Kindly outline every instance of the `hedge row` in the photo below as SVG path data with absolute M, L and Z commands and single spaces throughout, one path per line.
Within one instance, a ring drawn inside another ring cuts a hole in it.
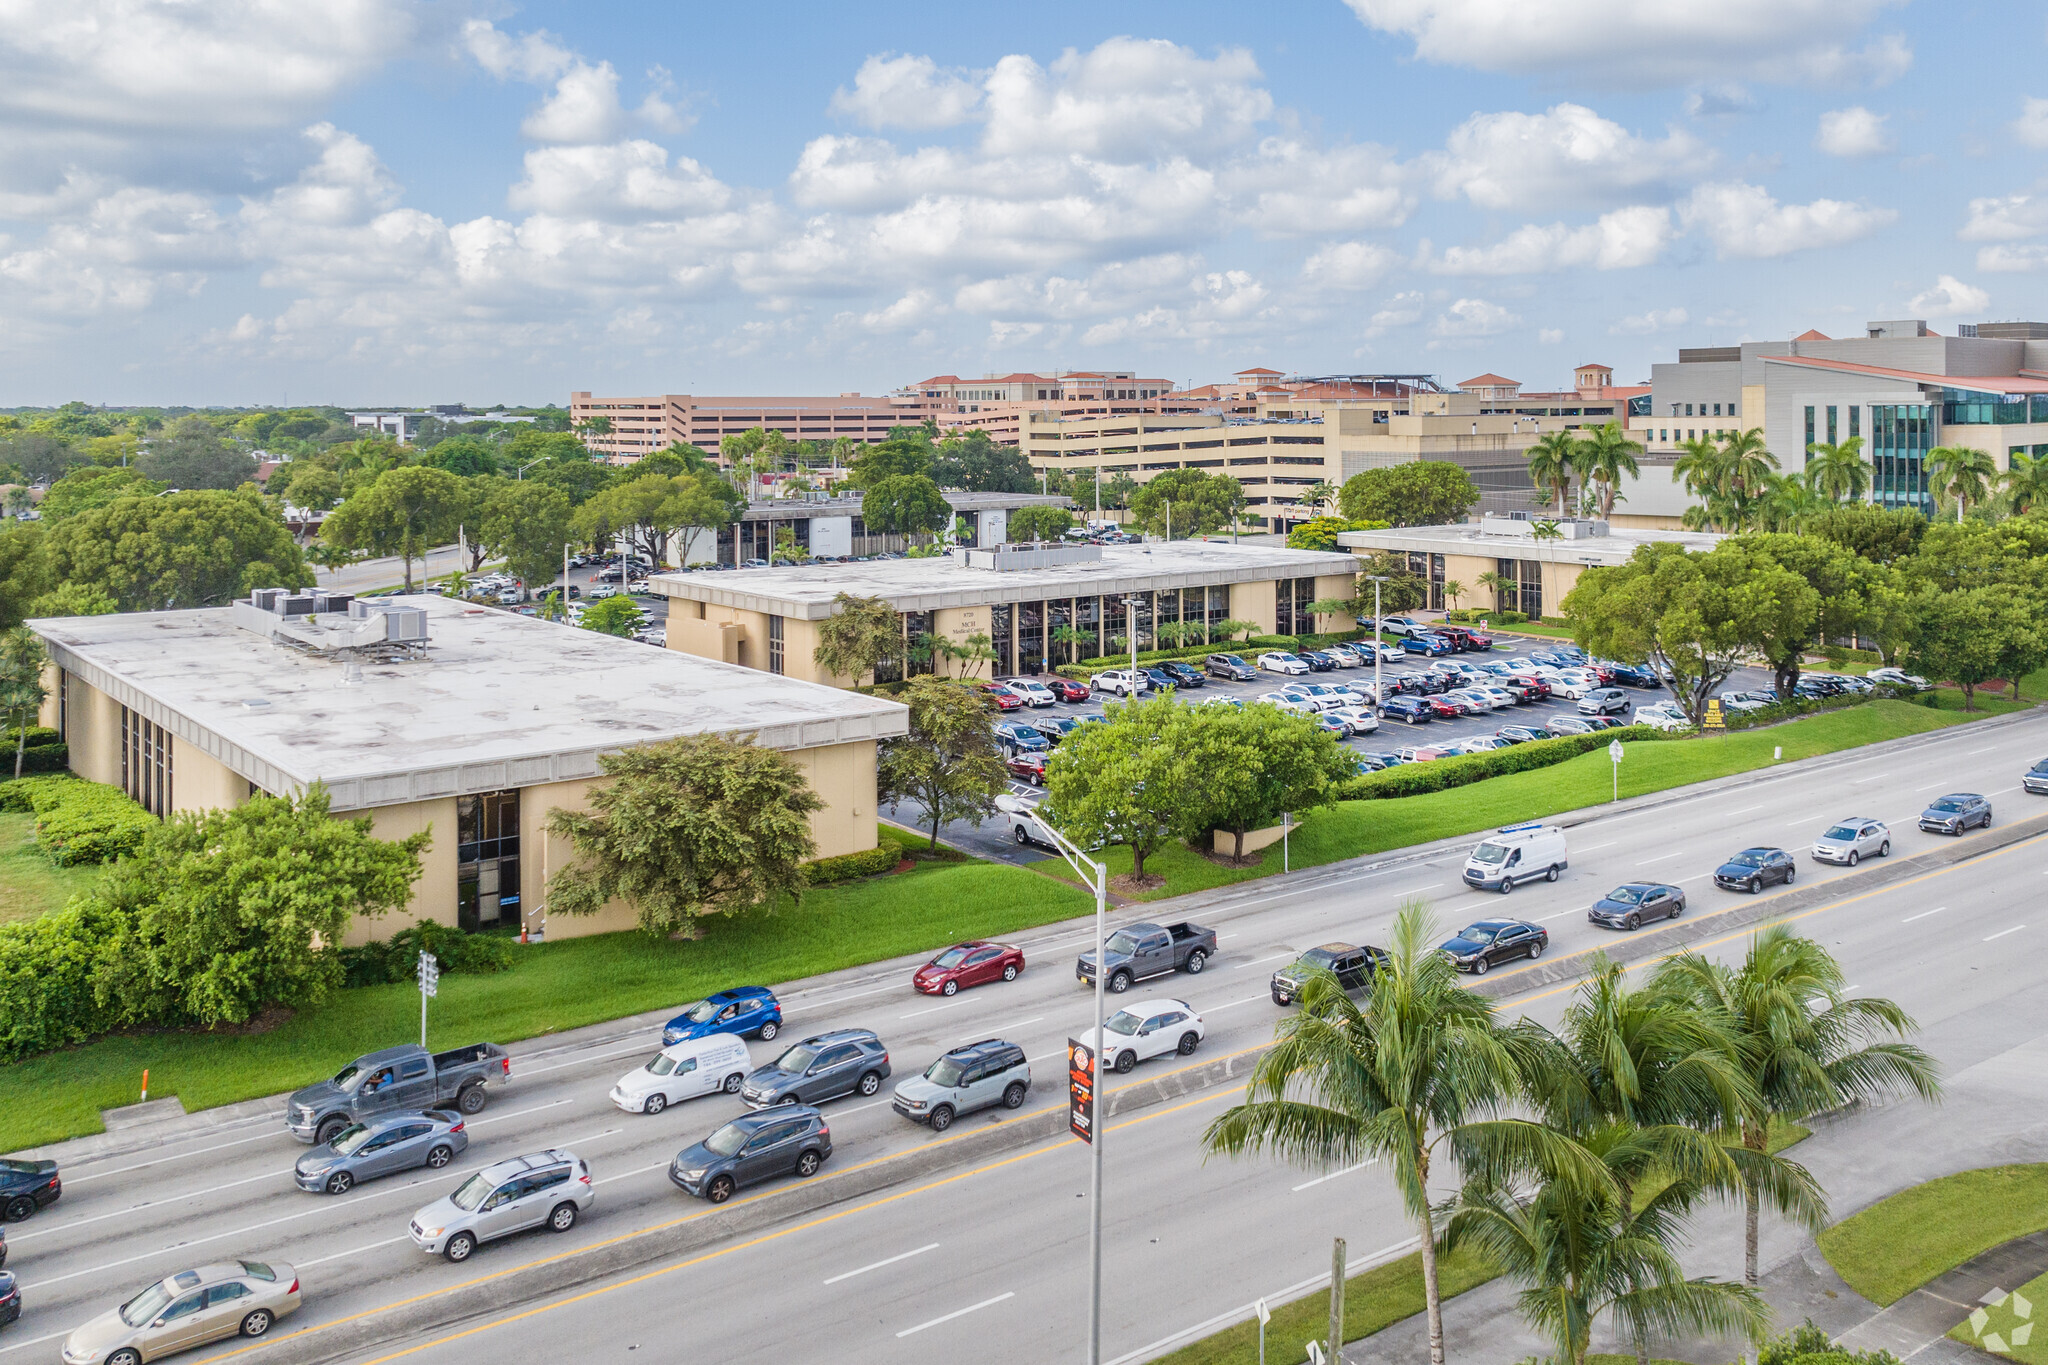
M 116 788 L 63 775 L 50 775 L 0 781 L 0 810 L 32 810 L 36 816 L 36 844 L 60 866 L 110 862 L 135 850 L 158 820 Z M 34 752 L 48 752 L 60 746 L 47 745 Z
M 26 749 L 33 751 L 39 747 L 61 743 L 59 731 L 52 727 L 32 726 L 26 731 Z M 0 745 L 10 755 L 20 741 L 22 732 L 17 729 L 0 731 Z
M 1732 731 L 1775 723 L 1815 712 L 1841 709 L 1882 698 L 1894 698 L 1929 706 L 1937 706 L 1933 693 L 1917 693 L 1909 687 L 1880 683 L 1869 693 L 1847 693 L 1819 699 L 1794 698 L 1793 700 L 1769 704 L 1758 710 L 1745 713 L 1724 713 L 1726 728 Z
M 1268 635 L 1254 636 L 1247 640 L 1139 652 L 1137 659 L 1140 666 L 1164 661 L 1204 659 L 1211 653 L 1223 652 L 1249 654 L 1271 651 L 1293 651 L 1364 638 L 1370 633 L 1361 629 L 1338 633 L 1292 636 Z M 1131 655 L 1125 654 L 1083 659 L 1080 663 L 1058 666 L 1055 671 L 1061 676 L 1085 682 L 1095 673 L 1130 666 Z
M 1680 737 L 1642 724 L 1578 735 L 1535 741 L 1482 753 L 1444 758 L 1421 764 L 1404 764 L 1352 779 L 1339 787 L 1338 799 L 1382 799 L 1423 794 L 1467 785 L 1487 778 L 1553 766 L 1595 749 L 1603 749 L 1613 740 L 1636 742 L 1670 739 Z
M 433 954 L 442 973 L 487 975 L 510 968 L 516 950 L 508 939 L 494 935 L 474 934 L 432 921 L 419 921 L 387 939 L 338 950 L 348 987 L 390 984 L 415 980 L 419 953 L 423 951 Z
M 1479 609 L 1457 609 L 1445 612 L 1446 621 L 1454 623 L 1467 623 L 1481 621 L 1504 625 L 1522 624 L 1529 618 L 1519 611 L 1509 610 L 1488 611 Z
M 815 860 L 805 865 L 808 882 L 814 886 L 828 885 L 892 871 L 903 858 L 901 847 L 885 840 L 874 849 Z
M 78 897 L 65 907 L 30 920 L 0 925 L 0 1060 L 11 1060 L 81 1042 L 119 1026 L 118 1010 L 100 1000 L 93 983 L 101 965 L 100 946 L 117 935 L 121 924 L 102 898 Z

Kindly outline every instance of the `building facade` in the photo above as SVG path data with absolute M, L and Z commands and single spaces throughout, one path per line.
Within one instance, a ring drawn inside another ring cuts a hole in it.
M 584 433 L 584 443 L 591 451 L 624 464 L 674 444 L 692 445 L 715 456 L 723 437 L 761 428 L 777 432 L 790 441 L 835 441 L 844 437 L 864 444 L 884 441 L 893 426 L 920 424 L 945 409 L 941 402 L 906 393 L 879 398 L 846 393 L 835 397 L 759 397 L 674 394 L 629 397 L 597 396 L 586 390 L 571 393 L 571 423 Z M 610 430 L 601 432 L 587 430 L 589 422 L 603 417 Z
M 738 568 L 750 560 L 773 560 L 787 533 L 790 542 L 810 557 L 866 556 L 908 549 L 906 536 L 869 529 L 862 517 L 863 495 L 854 490 L 848 494 L 814 493 L 750 502 L 736 522 L 713 532 L 703 532 L 677 545 L 680 566 L 718 564 Z M 1014 511 L 1031 506 L 1069 507 L 1068 499 L 1057 495 L 968 492 L 955 490 L 941 492 L 954 514 L 953 534 L 960 545 L 990 547 L 1010 540 L 1009 517 Z

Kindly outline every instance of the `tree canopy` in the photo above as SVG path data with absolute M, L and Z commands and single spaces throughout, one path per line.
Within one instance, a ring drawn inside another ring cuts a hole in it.
M 49 529 L 46 538 L 49 583 L 67 582 L 98 589 L 127 612 L 220 605 L 260 587 L 311 587 L 314 578 L 290 533 L 254 492 L 188 491 L 151 498 L 128 498 L 79 514 Z
M 984 492 L 1025 493 L 1041 491 L 1041 481 L 1032 469 L 1028 458 L 1016 447 L 998 445 L 983 429 L 973 429 L 961 435 L 944 440 L 935 447 L 929 474 L 942 487 Z
M 1082 848 L 1122 843 L 1133 851 L 1132 884 L 1146 886 L 1145 860 L 1177 836 L 1190 832 L 1193 807 L 1187 800 L 1187 758 L 1182 745 L 1189 708 L 1169 696 L 1129 701 L 1109 708 L 1107 723 L 1080 726 L 1054 750 L 1046 769 L 1046 785 L 1060 831 Z
M 873 530 L 904 535 L 931 534 L 951 524 L 953 513 L 935 481 L 923 474 L 898 474 L 881 478 L 866 486 L 862 503 L 862 520 Z
M 1054 541 L 1062 539 L 1076 524 L 1074 516 L 1063 508 L 1044 505 L 1022 507 L 1011 513 L 1007 520 L 1008 539 L 1015 541 Z
M 1479 490 L 1461 466 L 1443 461 L 1418 461 L 1361 472 L 1346 481 L 1339 494 L 1339 505 L 1345 517 L 1353 520 L 1382 522 L 1392 527 L 1459 523 L 1480 500 Z
M 1163 472 L 1138 487 L 1128 500 L 1132 515 L 1146 533 L 1179 539 L 1211 534 L 1234 524 L 1244 501 L 1243 486 L 1234 478 L 1197 469 L 1182 469 Z
M 928 444 L 906 439 L 892 439 L 867 446 L 851 463 L 846 485 L 856 490 L 869 490 L 885 479 L 910 476 L 930 477 L 933 470 L 933 456 Z
M 893 811 L 903 799 L 919 803 L 935 849 L 940 829 L 948 822 L 964 819 L 977 826 L 994 808 L 994 800 L 1005 788 L 1008 775 L 998 752 L 985 703 L 979 693 L 942 678 L 927 675 L 913 678 L 899 697 L 910 709 L 908 732 L 904 736 L 884 741 L 877 755 L 877 799 L 888 803 Z
M 576 541 L 572 523 L 573 511 L 568 494 L 549 484 L 514 481 L 503 483 L 485 503 L 475 537 L 492 556 L 503 557 L 507 570 L 530 586 L 548 582 L 562 570 L 564 549 Z
M 904 648 L 902 616 L 884 598 L 858 596 L 840 591 L 834 598 L 835 614 L 816 622 L 817 643 L 814 650 L 814 663 L 827 674 L 859 686 L 881 661 L 899 657 Z
M 255 465 L 249 455 L 228 441 L 205 419 L 194 416 L 181 419 L 144 450 L 137 462 L 143 474 L 165 485 L 185 490 L 206 489 L 231 490 L 255 478 Z
M 412 564 L 431 547 L 452 540 L 468 503 L 466 486 L 457 477 L 441 469 L 412 466 L 389 469 L 379 474 L 373 483 L 349 496 L 323 523 L 322 538 L 342 547 L 403 558 L 405 591 L 413 590 Z
M 168 485 L 148 478 L 135 468 L 85 466 L 69 471 L 48 489 L 37 508 L 45 525 L 53 525 L 85 511 L 105 506 L 122 497 L 152 497 L 164 491 Z
M 1189 774 L 1194 782 L 1192 832 L 1199 835 L 1213 829 L 1234 835 L 1233 857 L 1243 860 L 1243 839 L 1247 833 L 1279 824 L 1284 813 L 1295 818 L 1335 801 L 1338 784 L 1357 773 L 1353 754 L 1312 718 L 1263 704 L 1239 709 L 1224 707 L 1188 707 L 1182 739 Z

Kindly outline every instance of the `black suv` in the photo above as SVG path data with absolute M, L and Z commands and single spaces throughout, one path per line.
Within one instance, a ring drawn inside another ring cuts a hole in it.
M 1156 671 L 1167 675 L 1178 688 L 1198 688 L 1204 686 L 1206 679 L 1203 672 L 1186 663 L 1178 661 L 1169 661 L 1158 664 Z
M 775 1105 L 814 1104 L 850 1093 L 873 1097 L 890 1074 L 889 1053 L 874 1032 L 863 1029 L 843 1029 L 805 1039 L 791 1046 L 773 1062 L 748 1074 L 740 1092 L 742 1100 L 757 1110 Z
M 1215 653 L 1208 656 L 1204 664 L 1209 675 L 1233 681 L 1249 682 L 1257 680 L 1258 672 L 1236 654 L 1224 653 Z
M 61 1195 L 62 1189 L 57 1163 L 53 1161 L 0 1160 L 0 1221 L 21 1221 L 31 1217 L 39 1209 L 57 1201 Z
M 1275 972 L 1270 981 L 1270 989 L 1274 1004 L 1285 1007 L 1298 997 L 1312 973 L 1318 970 L 1333 972 L 1342 987 L 1348 991 L 1362 988 L 1368 984 L 1374 970 L 1388 958 L 1383 950 L 1335 942 L 1304 951 L 1293 963 Z

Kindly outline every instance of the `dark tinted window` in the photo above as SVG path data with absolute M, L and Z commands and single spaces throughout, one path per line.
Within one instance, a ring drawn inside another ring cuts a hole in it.
M 409 1080 L 421 1078 L 428 1074 L 429 1063 L 427 1058 L 422 1057 L 410 1060 L 401 1064 L 399 1075 L 399 1080 Z
M 209 1307 L 219 1306 L 250 1295 L 252 1291 L 246 1286 L 238 1281 L 230 1281 L 211 1287 L 207 1292 L 207 1303 Z
M 202 1307 L 205 1296 L 204 1291 L 183 1297 L 169 1307 L 162 1316 L 167 1321 L 180 1319 L 197 1311 Z

